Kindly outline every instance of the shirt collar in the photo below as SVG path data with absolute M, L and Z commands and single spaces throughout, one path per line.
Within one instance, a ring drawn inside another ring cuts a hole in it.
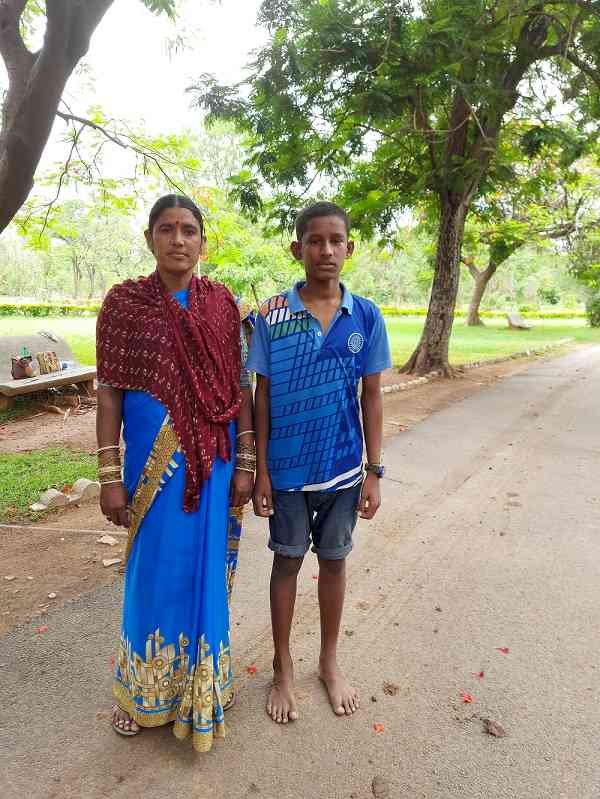
M 305 284 L 305 281 L 298 281 L 288 293 L 288 306 L 291 313 L 299 313 L 307 310 L 306 309 L 298 290 Z M 353 308 L 353 296 L 341 282 L 342 297 L 340 309 L 351 315 Z

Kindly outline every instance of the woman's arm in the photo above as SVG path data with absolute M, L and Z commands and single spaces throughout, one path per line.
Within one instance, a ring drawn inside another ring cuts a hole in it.
M 99 385 L 97 392 L 97 407 L 96 430 L 99 451 L 107 447 L 119 446 L 122 424 L 122 391 L 105 385 Z M 100 497 L 100 507 L 105 517 L 116 525 L 129 527 L 128 495 L 121 479 L 117 480 L 115 475 L 110 481 L 101 486 Z M 118 454 L 119 449 L 103 450 L 108 453 Z M 112 482 L 113 478 L 117 482 Z
M 237 446 L 254 446 L 253 405 L 252 388 L 244 388 L 241 392 L 242 400 L 238 420 L 238 433 Z M 253 473 L 236 468 L 232 480 L 231 505 L 237 507 L 245 505 L 251 498 L 254 485 L 254 477 Z

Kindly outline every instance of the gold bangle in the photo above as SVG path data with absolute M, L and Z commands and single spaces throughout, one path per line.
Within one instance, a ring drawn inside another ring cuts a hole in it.
M 123 483 L 122 479 L 115 479 L 117 480 L 99 481 L 99 482 L 101 486 L 110 484 Z
M 119 450 L 120 449 L 120 445 L 118 444 L 114 444 L 116 445 L 110 445 L 102 447 L 98 449 L 97 448 L 96 454 L 98 454 L 105 451 L 115 449 Z
M 243 431 L 237 434 L 236 438 L 238 439 L 244 435 L 248 434 L 250 433 L 255 434 L 255 431 L 253 430 L 245 430 L 247 431 Z
M 237 466 L 236 464 L 235 469 L 236 470 L 242 471 L 253 474 L 255 473 L 255 469 L 246 468 L 241 466 Z

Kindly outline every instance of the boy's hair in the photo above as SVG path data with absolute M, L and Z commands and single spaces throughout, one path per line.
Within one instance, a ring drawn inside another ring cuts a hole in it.
M 295 228 L 297 240 L 301 241 L 310 221 L 319 217 L 335 216 L 340 218 L 344 222 L 347 235 L 349 236 L 351 227 L 351 223 L 348 214 L 342 207 L 330 202 L 322 201 L 310 205 L 301 210 L 297 215 L 295 221 Z

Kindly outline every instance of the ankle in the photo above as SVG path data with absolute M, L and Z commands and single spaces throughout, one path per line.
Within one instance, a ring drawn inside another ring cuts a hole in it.
M 292 670 L 293 666 L 293 662 L 290 651 L 285 651 L 283 652 L 275 652 L 273 660 L 273 667 L 274 671 L 288 671 Z
M 337 661 L 337 655 L 335 651 L 331 652 L 325 652 L 321 651 L 319 658 L 319 665 L 322 670 L 332 671 L 337 670 L 338 666 Z

